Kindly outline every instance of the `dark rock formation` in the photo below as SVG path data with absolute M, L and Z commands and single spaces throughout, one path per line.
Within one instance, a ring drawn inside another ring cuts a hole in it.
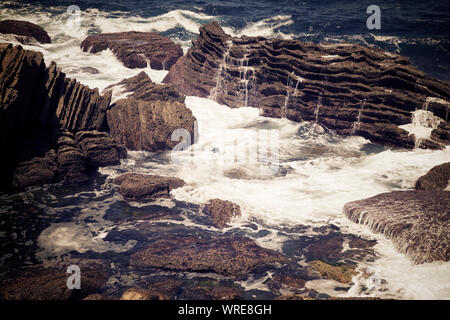
M 450 261 L 450 191 L 399 191 L 381 194 L 374 197 L 349 203 L 344 206 L 344 211 L 347 217 L 354 222 L 366 225 L 374 232 L 381 233 L 392 240 L 397 249 L 408 256 L 416 263 L 422 263 L 440 260 Z
M 185 106 L 184 101 L 185 97 L 178 92 L 173 86 L 169 85 L 154 84 L 144 72 L 143 72 L 132 78 L 124 80 L 115 85 L 105 88 L 106 92 L 118 86 L 125 92 L 130 92 L 127 97 L 115 102 L 107 112 L 108 123 L 112 136 L 117 143 L 125 145 L 129 150 L 145 150 L 147 151 L 170 150 L 182 141 L 176 140 L 172 140 L 172 133 L 178 129 L 186 129 L 190 136 L 190 142 L 194 142 L 195 134 L 195 118 L 190 110 Z
M 14 20 L 4 20 L 0 22 L 0 34 L 13 34 L 17 36 L 16 38 L 19 42 L 24 43 L 32 42 L 33 40 L 44 44 L 51 43 L 51 39 L 45 30 L 39 26 L 35 24 L 26 21 Z
M 116 165 L 120 163 L 120 159 L 126 157 L 126 149 L 118 146 L 116 144 L 106 132 L 92 131 L 80 131 L 74 136 L 80 147 L 86 160 L 87 167 L 95 168 L 112 165 Z
M 186 271 L 201 271 L 205 272 L 212 271 L 220 274 L 238 276 L 243 276 L 258 266 L 277 263 L 283 263 L 287 261 L 287 258 L 277 252 L 259 247 L 251 240 L 247 238 L 230 238 L 202 239 L 190 237 L 177 237 L 158 240 L 133 254 L 130 262 L 133 267 L 153 267 L 173 270 Z
M 9 156 L 0 159 L 0 175 L 2 187 L 9 187 L 14 179 L 14 186 L 20 188 L 37 184 L 66 180 L 77 182 L 86 181 L 86 169 L 106 165 L 117 164 L 120 157 L 125 156 L 123 147 L 119 147 L 106 134 L 96 132 L 107 129 L 106 112 L 110 102 L 111 94 L 100 95 L 97 89 L 92 89 L 66 77 L 53 61 L 46 69 L 42 53 L 24 50 L 19 46 L 14 47 L 8 44 L 0 44 L 0 149 Z M 85 131 L 91 132 L 88 140 Z
M 127 68 L 146 68 L 149 64 L 152 69 L 163 70 L 168 70 L 183 54 L 182 47 L 169 39 L 156 33 L 140 32 L 131 31 L 131 32 L 97 34 L 88 36 L 81 44 L 81 47 L 84 52 L 96 53 L 105 50 L 109 48 Z
M 214 226 L 218 228 L 223 228 L 230 222 L 233 217 L 241 215 L 240 206 L 232 202 L 218 199 L 214 199 L 209 201 L 204 207 L 202 211 L 207 215 L 211 217 Z
M 104 265 L 92 260 L 78 261 L 71 263 L 55 263 L 49 266 L 45 265 L 36 265 L 17 270 L 17 274 L 9 277 L 1 283 L 0 290 L 0 299 L 5 300 L 57 300 L 80 299 L 97 292 L 100 288 L 104 286 L 109 277 L 109 271 Z M 81 272 L 81 289 L 77 289 L 71 290 L 67 288 L 67 282 L 69 275 L 67 272 L 67 267 L 72 264 L 79 265 Z
M 426 109 L 442 119 L 442 123 L 448 123 L 448 112 L 450 96 L 450 86 L 448 82 L 430 78 L 411 65 L 407 58 L 375 48 L 368 48 L 352 44 L 316 44 L 293 40 L 267 39 L 260 37 L 248 37 L 234 38 L 226 34 L 216 22 L 200 27 L 200 35 L 186 54 L 171 69 L 163 82 L 173 84 L 184 94 L 211 98 L 230 107 L 250 106 L 259 108 L 262 115 L 273 117 L 285 117 L 294 121 L 313 121 L 334 130 L 341 135 L 360 135 L 370 140 L 384 145 L 415 148 L 415 137 L 398 126 L 411 123 L 411 113 L 417 109 Z M 422 143 L 420 147 L 437 148 L 448 142 L 449 126 L 442 125 L 431 138 L 440 137 L 441 141 Z
M 419 178 L 416 183 L 415 189 L 420 190 L 435 191 L 442 190 L 446 189 L 450 180 L 450 162 L 449 162 L 433 167 L 427 174 Z
M 120 186 L 120 193 L 126 200 L 143 201 L 160 198 L 169 197 L 171 190 L 184 186 L 185 182 L 181 179 L 173 177 L 166 177 L 151 175 L 128 173 L 126 173 L 114 179 L 114 183 Z

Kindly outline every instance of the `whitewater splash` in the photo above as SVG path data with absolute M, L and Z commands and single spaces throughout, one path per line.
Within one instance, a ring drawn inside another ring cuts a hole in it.
M 376 250 L 379 258 L 372 262 L 362 261 L 358 262 L 360 272 L 353 280 L 354 284 L 347 293 L 330 291 L 330 281 L 313 281 L 307 285 L 321 292 L 328 292 L 338 296 L 366 296 L 413 299 L 449 298 L 448 263 L 438 262 L 415 266 L 406 256 L 396 253 L 392 242 L 370 232 L 367 227 L 354 224 L 346 219 L 342 212 L 343 204 L 394 190 L 405 190 L 413 188 L 415 181 L 431 167 L 446 161 L 450 156 L 450 148 L 438 151 L 423 150 L 405 151 L 386 150 L 374 152 L 367 149 L 371 144 L 362 137 L 340 137 L 329 131 L 320 134 L 310 128 L 317 125 L 306 122 L 300 124 L 289 120 L 260 117 L 257 108 L 245 108 L 231 109 L 212 100 L 187 96 L 186 103 L 198 120 L 199 138 L 197 148 L 202 151 L 198 154 L 200 162 L 162 162 L 143 152 L 131 152 L 129 158 L 121 166 L 99 169 L 112 177 L 124 171 L 132 171 L 180 177 L 187 182 L 187 186 L 171 191 L 175 200 L 201 205 L 214 197 L 235 202 L 241 206 L 242 216 L 232 222 L 232 227 L 240 228 L 253 219 L 274 226 L 295 226 L 299 225 L 320 226 L 332 224 L 339 226 L 348 232 L 378 240 Z M 260 165 L 264 159 L 250 163 L 233 162 L 234 155 L 245 145 L 249 145 L 261 129 L 279 130 L 279 173 L 271 176 L 261 174 Z M 280 251 L 284 237 L 271 234 L 270 241 L 258 242 L 260 246 Z M 374 289 L 362 292 L 369 282 L 383 283 Z M 191 157 L 191 150 L 185 150 L 186 156 Z M 224 136 L 228 143 L 222 144 Z

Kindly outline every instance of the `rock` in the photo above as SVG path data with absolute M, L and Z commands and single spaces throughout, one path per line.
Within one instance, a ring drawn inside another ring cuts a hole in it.
M 241 215 L 240 207 L 236 204 L 231 202 L 218 199 L 212 199 L 206 204 L 203 209 L 203 213 L 211 217 L 214 226 L 218 228 L 223 228 L 230 222 L 232 218 Z
M 60 181 L 82 182 L 87 180 L 87 167 L 96 167 L 118 163 L 118 157 L 126 157 L 125 148 L 116 144 L 105 132 L 97 134 L 96 144 L 90 139 L 89 144 L 76 141 L 75 136 L 78 132 L 107 130 L 106 114 L 111 98 L 110 91 L 101 96 L 97 89 L 92 89 L 66 77 L 53 61 L 47 68 L 41 53 L 25 50 L 20 46 L 13 47 L 9 44 L 0 44 L 0 149 L 8 155 L 0 160 L 0 187 L 7 189 L 13 185 L 18 188 L 39 184 Z M 50 150 L 54 151 L 54 156 L 45 156 Z M 38 141 L 34 137 L 44 137 Z
M 315 260 L 310 263 L 310 266 L 319 273 L 322 277 L 326 279 L 330 279 L 346 284 L 351 283 L 353 276 L 357 274 L 356 270 L 355 272 L 356 265 L 352 266 L 340 265 L 331 265 L 319 260 Z
M 86 182 L 88 178 L 86 167 L 86 162 L 85 157 L 79 145 L 75 140 L 74 134 L 66 130 L 61 130 L 54 134 L 55 144 L 57 168 L 57 175 L 67 182 L 72 183 L 77 183 Z
M 165 296 L 157 292 L 154 292 L 140 288 L 130 288 L 123 293 L 120 299 L 121 300 L 168 300 L 168 297 Z
M 168 70 L 183 54 L 182 47 L 168 38 L 155 33 L 130 31 L 130 32 L 96 34 L 88 36 L 81 44 L 81 47 L 84 52 L 96 53 L 105 50 L 109 48 L 126 67 L 131 68 L 144 68 L 149 65 L 152 69 L 161 70 Z
M 185 182 L 181 179 L 173 177 L 164 177 L 160 176 L 130 173 L 127 173 L 115 178 L 113 182 L 114 183 L 120 186 L 120 193 L 126 200 L 143 201 L 155 199 L 163 197 L 169 197 L 171 190 L 184 186 Z
M 115 102 L 107 113 L 108 124 L 111 131 L 111 135 L 116 142 L 124 145 L 131 150 L 144 150 L 149 151 L 170 150 L 182 141 L 176 140 L 172 140 L 172 135 L 175 130 L 185 130 L 190 136 L 190 142 L 194 142 L 196 134 L 195 129 L 195 118 L 190 110 L 185 106 L 184 101 L 185 97 L 178 92 L 172 85 L 153 84 L 146 74 L 143 72 L 132 78 L 123 80 L 117 84 L 106 88 L 109 90 L 116 86 L 121 86 L 126 92 L 131 92 L 128 97 Z
M 342 135 L 360 135 L 376 143 L 394 147 L 415 148 L 416 137 L 399 126 L 411 123 L 411 114 L 417 109 L 426 109 L 447 123 L 450 94 L 450 86 L 448 82 L 431 78 L 414 67 L 407 58 L 372 47 L 368 48 L 354 44 L 322 44 L 308 43 L 296 40 L 270 39 L 244 36 L 240 38 L 228 36 L 216 22 L 200 27 L 200 35 L 188 52 L 173 65 L 163 82 L 175 85 L 183 94 L 210 98 L 231 107 L 258 107 L 262 115 L 272 117 L 284 117 L 297 122 L 312 121 L 333 130 Z M 423 147 L 440 148 L 449 142 L 450 127 L 442 125 L 431 137 L 434 143 L 424 142 Z M 435 136 L 440 136 L 442 140 L 436 141 Z
M 36 265 L 17 270 L 18 274 L 10 277 L 3 281 L 0 287 L 0 298 L 4 300 L 58 300 L 81 299 L 95 293 L 106 284 L 109 277 L 109 270 L 101 264 L 91 260 L 85 260 L 72 263 L 79 266 L 81 271 L 81 289 L 68 290 L 67 285 L 67 280 L 69 276 L 66 272 L 68 266 L 72 264 L 67 262 L 49 266 L 45 265 Z
M 415 188 L 417 190 L 435 191 L 442 190 L 446 189 L 450 180 L 450 162 L 449 162 L 433 167 L 427 174 L 419 178 L 416 183 Z
M 75 136 L 76 140 L 80 146 L 86 159 L 88 166 L 95 168 L 112 165 L 116 165 L 120 163 L 120 159 L 126 157 L 126 149 L 120 148 L 116 144 L 108 134 L 104 132 L 94 131 L 79 131 Z
M 385 193 L 366 199 L 347 203 L 344 207 L 344 213 L 351 221 L 368 226 L 374 232 L 381 233 L 392 240 L 398 251 L 405 254 L 417 264 L 436 261 L 449 261 L 450 257 L 450 210 L 450 191 L 397 191 L 389 193 Z
M 449 145 L 450 143 L 450 123 L 446 122 L 441 122 L 438 126 L 438 128 L 434 129 L 431 134 L 431 138 L 435 141 L 436 141 L 442 144 Z
M 225 275 L 240 276 L 246 275 L 252 270 L 259 266 L 277 263 L 283 263 L 287 261 L 287 258 L 277 252 L 257 246 L 253 241 L 247 238 L 232 238 L 202 239 L 190 236 L 184 237 L 175 237 L 157 240 L 146 247 L 133 254 L 130 259 L 130 265 L 136 268 L 151 267 L 181 271 L 214 272 Z
M 26 21 L 14 20 L 4 20 L 0 22 L 0 34 L 12 34 L 20 36 L 16 38 L 19 42 L 28 43 L 30 39 L 37 41 L 44 44 L 51 43 L 51 39 L 45 30 L 39 26 L 35 24 Z
M 17 189 L 23 189 L 27 187 L 35 185 L 53 183 L 55 178 L 55 173 L 57 169 L 56 161 L 55 157 L 55 153 L 52 149 L 42 157 L 36 157 L 28 161 L 22 162 L 18 164 L 14 171 L 13 178 L 13 187 Z

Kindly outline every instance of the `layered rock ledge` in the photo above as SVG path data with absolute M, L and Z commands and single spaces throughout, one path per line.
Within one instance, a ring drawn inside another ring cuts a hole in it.
M 349 203 L 344 206 L 344 213 L 353 222 L 366 225 L 374 232 L 380 233 L 392 240 L 398 251 L 405 254 L 417 264 L 436 261 L 450 261 L 450 191 L 397 191 L 397 192 L 385 193 L 366 199 Z
M 109 48 L 126 67 L 131 68 L 144 68 L 148 66 L 157 70 L 168 70 L 183 54 L 182 47 L 168 38 L 155 33 L 130 31 L 130 32 L 96 34 L 88 36 L 81 44 L 81 47 L 84 52 L 96 53 L 105 50 Z
M 122 81 L 106 88 L 105 92 L 114 92 L 114 96 L 125 97 L 113 103 L 107 113 L 107 120 L 111 136 L 117 143 L 125 146 L 130 150 L 143 150 L 150 151 L 171 150 L 182 141 L 177 137 L 172 136 L 176 130 L 183 130 L 186 134 L 189 141 L 184 141 L 192 144 L 197 136 L 195 123 L 196 119 L 185 105 L 185 96 L 181 94 L 172 85 L 154 84 L 145 72 L 141 72 L 136 76 Z
M 173 84 L 184 94 L 211 98 L 230 107 L 258 107 L 262 115 L 272 117 L 285 117 L 294 121 L 312 121 L 325 126 L 343 135 L 360 135 L 374 142 L 389 146 L 412 148 L 416 146 L 416 137 L 398 126 L 411 123 L 413 112 L 418 109 L 427 110 L 442 120 L 440 126 L 434 129 L 429 139 L 425 139 L 419 145 L 424 148 L 440 148 L 449 142 L 448 112 L 450 97 L 450 86 L 448 82 L 431 78 L 415 68 L 407 58 L 372 47 L 368 48 L 353 44 L 315 44 L 294 40 L 268 39 L 260 37 L 232 37 L 226 34 L 216 22 L 200 27 L 200 35 L 188 52 L 173 65 L 163 82 Z
M 20 46 L 14 47 L 10 44 L 0 44 L 0 148 L 7 155 L 0 160 L 0 174 L 2 187 L 10 187 L 13 180 L 15 187 L 21 188 L 32 185 L 67 180 L 74 182 L 85 181 L 87 170 L 106 165 L 118 164 L 121 157 L 126 156 L 126 150 L 114 142 L 107 133 L 106 112 L 111 100 L 111 94 L 100 95 L 97 89 L 91 89 L 73 79 L 68 78 L 52 61 L 47 68 L 41 53 L 25 50 Z

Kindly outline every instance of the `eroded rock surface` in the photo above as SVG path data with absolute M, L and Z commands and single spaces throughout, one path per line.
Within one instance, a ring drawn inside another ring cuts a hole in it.
M 195 118 L 184 103 L 185 96 L 181 94 L 172 85 L 154 84 L 145 73 L 142 72 L 136 76 L 122 81 L 105 89 L 107 90 L 121 90 L 120 94 L 127 97 L 114 102 L 106 114 L 111 134 L 115 141 L 131 150 L 144 150 L 149 151 L 170 150 L 183 141 L 178 137 L 171 137 L 176 130 L 185 132 L 189 141 L 182 142 L 193 143 L 196 136 Z
M 73 182 L 81 182 L 86 180 L 87 169 L 107 165 L 118 164 L 119 158 L 126 156 L 123 147 L 119 146 L 103 131 L 107 130 L 106 119 L 106 111 L 111 101 L 111 92 L 101 96 L 97 89 L 92 89 L 72 79 L 66 78 L 64 73 L 52 61 L 47 68 L 41 53 L 25 50 L 20 46 L 13 46 L 9 44 L 0 44 L 0 149 L 9 156 L 1 158 L 0 170 L 1 186 L 6 189 L 12 185 L 17 188 L 63 180 L 69 180 Z
M 96 53 L 105 50 L 109 48 L 127 68 L 144 68 L 149 66 L 153 69 L 160 70 L 168 70 L 183 54 L 182 47 L 168 38 L 155 33 L 130 31 L 130 32 L 95 34 L 87 37 L 81 44 L 82 51 Z
M 218 228 L 223 228 L 230 222 L 232 218 L 241 215 L 240 206 L 232 202 L 218 199 L 212 199 L 206 203 L 202 211 L 212 219 L 212 224 Z
M 113 182 L 120 186 L 120 193 L 126 200 L 143 201 L 161 198 L 166 198 L 170 196 L 170 191 L 177 188 L 184 186 L 185 182 L 181 179 L 173 177 L 164 177 L 160 176 L 130 173 L 126 173 L 115 178 Z
M 433 167 L 427 174 L 419 178 L 416 183 L 415 189 L 420 190 L 434 191 L 441 190 L 445 190 L 447 187 L 450 180 L 450 162 L 448 162 L 443 164 Z
M 325 126 L 343 135 L 360 135 L 374 142 L 389 146 L 415 148 L 416 137 L 399 126 L 411 123 L 412 112 L 418 109 L 427 109 L 447 124 L 450 95 L 450 86 L 448 82 L 429 77 L 414 67 L 407 58 L 372 47 L 368 48 L 353 44 L 315 44 L 294 40 L 268 39 L 260 37 L 232 37 L 226 34 L 216 22 L 200 27 L 200 35 L 188 51 L 171 69 L 163 82 L 173 84 L 184 94 L 211 98 L 230 107 L 250 106 L 259 108 L 263 116 L 284 117 L 294 121 L 312 121 Z M 420 148 L 439 148 L 448 143 L 449 129 L 448 125 L 441 125 L 430 138 L 421 142 Z
M 374 232 L 381 233 L 392 240 L 398 251 L 407 255 L 416 263 L 421 263 L 437 261 L 449 261 L 450 257 L 450 191 L 398 191 L 397 192 L 385 193 L 366 199 L 347 203 L 344 207 L 344 212 L 347 217 L 354 222 L 366 225 Z

